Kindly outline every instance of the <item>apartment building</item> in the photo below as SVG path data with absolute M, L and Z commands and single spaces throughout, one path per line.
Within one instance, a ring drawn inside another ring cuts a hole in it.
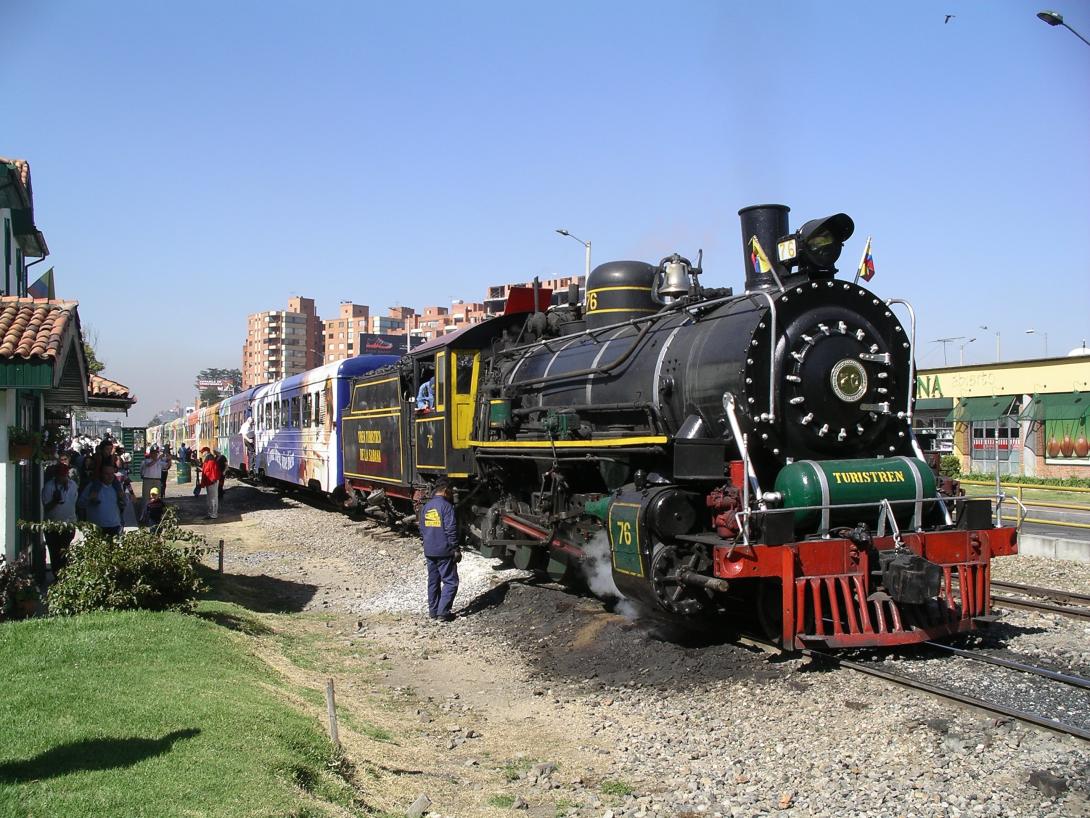
M 371 315 L 371 333 L 376 334 L 402 335 L 413 328 L 413 320 L 416 316 L 416 309 L 409 307 L 398 306 L 388 308 L 388 315 Z
M 363 351 L 359 339 L 369 333 L 370 309 L 367 305 L 354 304 L 350 301 L 341 301 L 339 309 L 339 317 L 323 321 L 324 363 L 339 361 L 359 354 Z
M 553 304 L 567 303 L 569 286 L 574 283 L 579 287 L 579 297 L 581 301 L 585 294 L 585 276 L 567 276 L 539 281 L 541 288 L 551 290 L 552 294 L 551 299 Z M 486 291 L 486 297 L 484 304 L 487 315 L 491 316 L 501 314 L 504 310 L 508 296 L 512 288 L 532 286 L 532 282 L 519 282 L 506 284 L 489 286 Z
M 316 312 L 313 299 L 293 296 L 288 302 L 287 310 L 266 311 L 249 315 L 247 321 L 247 335 L 243 346 L 242 385 L 243 389 L 297 374 L 321 365 L 323 352 L 322 322 Z

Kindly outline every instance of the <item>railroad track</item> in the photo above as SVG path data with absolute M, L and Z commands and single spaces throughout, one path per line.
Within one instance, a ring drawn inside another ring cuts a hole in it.
M 991 584 L 993 591 L 992 600 L 993 604 L 1003 607 L 1060 614 L 1065 616 L 1082 619 L 1090 619 L 1090 595 L 1017 583 L 1003 582 L 993 580 Z M 994 594 L 995 589 L 1016 593 L 1022 597 Z
M 943 699 L 972 707 L 986 712 L 1011 718 L 1056 732 L 1090 741 L 1090 730 L 996 702 L 988 700 L 904 674 L 888 670 L 868 663 L 845 659 L 833 654 L 808 649 L 802 652 L 813 657 L 902 686 L 928 693 Z M 1007 667 L 1021 664 L 991 656 L 973 655 L 974 660 Z M 1056 672 L 1034 666 L 1024 665 L 1014 669 L 1049 678 Z M 1062 682 L 1086 689 L 1090 684 L 1090 680 L 1061 674 L 1055 674 L 1066 677 Z M 956 648 L 952 648 L 959 655 L 963 652 Z
M 1028 711 L 985 699 L 905 674 L 892 671 L 868 662 L 861 662 L 816 649 L 802 649 L 801 653 L 818 661 L 845 668 L 986 712 L 1010 718 L 1090 742 L 1090 729 L 1053 719 Z M 1090 692 L 1090 679 L 998 657 L 993 655 L 973 652 L 940 643 L 926 642 L 927 647 L 936 648 L 965 659 L 1030 674 Z M 771 652 L 780 652 L 779 647 L 768 641 L 747 636 L 740 641 Z

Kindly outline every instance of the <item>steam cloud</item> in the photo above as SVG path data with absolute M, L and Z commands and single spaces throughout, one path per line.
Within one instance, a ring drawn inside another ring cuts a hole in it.
M 604 600 L 617 600 L 615 612 L 631 620 L 639 619 L 639 611 L 636 605 L 625 597 L 618 589 L 613 578 L 612 569 L 611 550 L 607 533 L 600 530 L 583 548 L 585 556 L 581 563 L 581 568 L 589 589 L 598 597 Z

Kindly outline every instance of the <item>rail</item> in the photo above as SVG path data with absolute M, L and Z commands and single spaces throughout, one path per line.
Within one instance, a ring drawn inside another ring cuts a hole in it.
M 961 480 L 960 484 L 964 486 L 979 486 L 997 490 L 997 494 L 977 496 L 992 496 L 998 500 L 997 511 L 998 518 L 1003 522 L 1014 522 L 1019 528 L 1026 523 L 1080 530 L 1090 530 L 1090 522 L 1082 522 L 1070 520 L 1059 520 L 1028 516 L 1027 508 L 1036 508 L 1090 513 L 1090 504 L 1064 503 L 1028 498 L 1024 497 L 1026 492 L 1070 493 L 1076 495 L 1090 495 L 1090 488 L 1039 485 L 1018 483 L 994 483 L 989 481 Z M 1008 498 L 1016 502 L 1019 507 L 1019 514 L 1011 516 L 1002 511 L 1002 502 Z

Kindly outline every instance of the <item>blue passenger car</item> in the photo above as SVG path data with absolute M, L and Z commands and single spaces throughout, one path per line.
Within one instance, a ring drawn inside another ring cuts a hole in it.
M 398 355 L 363 355 L 333 363 L 254 389 L 250 401 L 255 427 L 255 453 L 251 471 L 260 477 L 289 483 L 328 493 L 343 483 L 343 467 L 339 432 L 341 419 L 350 397 L 350 380 L 396 362 Z

